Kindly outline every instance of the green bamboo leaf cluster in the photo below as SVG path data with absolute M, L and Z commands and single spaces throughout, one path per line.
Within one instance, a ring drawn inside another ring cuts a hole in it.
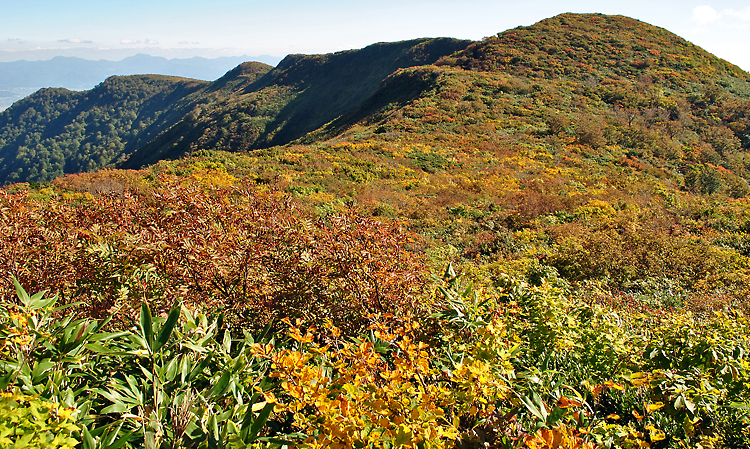
M 245 447 L 254 442 L 270 440 L 266 427 L 274 405 L 265 402 L 263 391 L 269 387 L 266 361 L 256 359 L 248 349 L 256 342 L 250 333 L 237 338 L 216 319 L 193 313 L 177 302 L 165 317 L 153 316 L 147 303 L 143 302 L 136 325 L 129 329 L 115 332 L 104 331 L 108 320 L 76 319 L 64 315 L 64 308 L 53 308 L 57 297 L 46 297 L 44 292 L 29 296 L 14 278 L 19 304 L 0 307 L 0 336 L 5 342 L 5 349 L 0 360 L 0 389 L 16 388 L 29 398 L 24 409 L 17 401 L 10 407 L 4 401 L 0 419 L 0 438 L 12 447 L 28 447 L 28 433 L 13 435 L 3 431 L 3 413 L 12 415 L 34 428 L 38 439 L 50 432 L 65 436 L 66 447 L 73 447 L 78 443 L 85 449 L 197 447 Z M 59 407 L 71 410 L 76 423 L 40 425 L 47 420 L 35 416 L 25 418 L 27 409 L 38 406 L 44 403 L 47 411 Z M 50 440 L 41 447 L 55 447 Z

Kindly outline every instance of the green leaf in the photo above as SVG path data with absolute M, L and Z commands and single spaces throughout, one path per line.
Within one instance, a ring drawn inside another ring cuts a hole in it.
M 118 438 L 107 445 L 102 447 L 102 449 L 119 449 L 129 442 L 132 436 L 134 435 L 135 431 L 131 431 L 126 434 Z
M 257 439 L 258 435 L 266 423 L 268 419 L 274 408 L 275 404 L 271 403 L 267 403 L 264 408 L 260 411 L 258 415 L 255 419 L 250 429 L 249 441 L 244 441 L 247 443 L 251 442 Z M 252 407 L 249 407 L 248 412 L 252 414 Z
M 224 333 L 222 344 L 224 351 L 227 355 L 231 353 L 231 345 L 232 341 L 230 331 L 226 330 Z
M 172 381 L 174 380 L 177 374 L 179 365 L 178 360 L 177 358 L 172 358 L 168 364 L 166 368 L 165 376 L 167 380 L 171 382 Z
M 116 413 L 119 414 L 130 410 L 132 408 L 130 407 L 124 403 L 115 403 L 111 405 L 102 409 L 100 412 L 102 414 Z
M 246 431 L 252 424 L 254 420 L 254 415 L 252 411 L 252 405 L 255 404 L 260 396 L 257 392 L 253 394 L 248 402 L 247 409 L 243 418 L 241 425 L 241 431 Z
M 189 357 L 187 355 L 183 355 L 180 361 L 180 379 L 181 383 L 183 383 L 187 380 L 190 373 L 189 369 L 190 367 L 189 363 L 190 361 Z
M 86 427 L 83 427 L 82 431 L 83 443 L 83 448 L 86 449 L 96 449 L 96 443 L 94 439 Z
M 84 349 L 85 348 L 92 351 L 96 353 L 103 354 L 117 353 L 122 351 L 114 350 L 104 345 L 97 343 L 88 343 L 84 345 Z
M 36 380 L 44 373 L 56 365 L 49 359 L 43 359 L 43 360 L 35 364 L 34 368 L 31 374 L 32 378 Z
M 57 295 L 47 299 L 43 299 L 46 291 L 38 292 L 31 297 L 23 288 L 15 276 L 11 276 L 13 281 L 17 296 L 21 301 L 24 307 L 28 310 L 37 310 L 54 304 L 57 299 Z
M 151 382 L 153 382 L 154 378 L 154 376 L 152 372 L 147 368 L 139 364 L 138 368 L 140 369 L 144 376 L 144 378 Z
M 23 288 L 20 284 L 15 276 L 12 276 L 12 278 L 15 288 L 17 296 L 21 301 L 25 308 L 30 308 L 30 298 L 27 292 Z
M 474 291 L 473 282 L 469 282 L 468 286 L 466 288 L 462 294 L 461 296 L 462 296 L 465 298 L 467 298 L 474 293 L 476 293 Z
M 551 428 L 555 426 L 558 421 L 565 416 L 566 410 L 560 407 L 555 407 L 549 414 L 546 421 L 546 425 Z
M 152 317 L 150 309 L 145 301 L 141 305 L 140 321 L 140 325 L 143 337 L 147 345 L 147 349 L 153 353 L 154 343 L 152 321 Z
M 150 352 L 150 347 L 146 339 L 139 335 L 135 333 L 129 333 L 126 335 L 129 340 L 148 352 Z
M 449 281 L 455 278 L 456 278 L 456 273 L 451 262 L 450 264 L 449 262 L 448 266 L 445 271 L 443 277 L 444 280 Z
M 199 374 L 206 368 L 213 358 L 213 352 L 210 352 L 203 361 L 202 361 L 194 368 L 193 368 L 188 377 L 188 380 L 192 382 L 192 381 L 196 379 Z
M 32 310 L 37 310 L 53 306 L 56 301 L 57 301 L 58 297 L 57 295 L 45 299 L 44 296 L 46 292 L 45 290 L 34 295 L 30 299 L 30 306 Z
M 538 418 L 541 422 L 546 423 L 547 417 L 546 409 L 542 405 L 542 410 L 535 405 L 534 401 L 526 396 L 519 396 L 519 397 L 526 407 L 528 411 Z M 532 394 L 537 397 L 533 398 L 535 399 L 539 396 L 535 393 Z
M 11 372 L 5 376 L 0 377 L 0 390 L 5 390 L 11 381 L 15 376 L 15 372 Z
M 216 415 L 211 415 L 208 422 L 209 431 L 210 431 L 214 439 L 218 441 L 220 437 L 219 433 L 219 429 L 217 417 Z
M 146 431 L 144 441 L 146 449 L 158 449 L 156 443 L 155 433 L 152 431 Z
M 231 377 L 231 371 L 225 371 L 219 380 L 210 391 L 209 397 L 219 395 L 223 393 L 227 388 L 229 384 Z
M 76 321 L 74 322 L 60 323 L 60 326 L 66 327 L 59 342 L 59 352 L 63 354 L 73 354 L 80 346 L 88 341 L 92 331 L 95 327 L 94 323 L 88 324 L 83 321 Z
M 201 439 L 201 436 L 205 435 L 204 430 L 194 421 L 196 420 L 191 420 L 188 424 L 185 429 L 185 433 L 184 435 L 193 440 L 197 440 Z
M 113 403 L 129 403 L 131 399 L 122 395 L 118 392 L 114 390 L 94 389 L 94 391 L 99 394 L 106 399 Z
M 169 340 L 174 329 L 179 319 L 181 312 L 181 305 L 175 304 L 170 311 L 166 321 L 160 331 L 156 339 L 156 341 L 153 347 L 154 352 L 158 352 Z
M 736 409 L 750 411 L 750 406 L 746 403 L 737 402 L 733 402 L 728 405 L 728 407 Z
M 196 345 L 192 343 L 188 342 L 183 342 L 180 344 L 185 347 L 199 353 L 204 353 L 208 351 L 208 348 L 207 348 L 203 346 Z
M 145 389 L 149 389 L 148 385 L 142 386 L 136 379 L 133 375 L 126 375 L 125 378 L 129 388 L 122 390 L 128 395 L 143 404 L 145 395 L 143 391 Z
M 268 337 L 271 333 L 272 329 L 272 325 L 274 324 L 273 320 L 266 325 L 257 340 L 259 342 L 261 342 Z M 248 338 L 251 344 L 255 342 L 252 337 L 252 335 L 246 334 L 246 338 Z
M 105 341 L 115 339 L 132 333 L 128 331 L 122 331 L 120 332 L 112 332 L 114 333 L 107 332 L 97 333 L 90 336 L 89 340 L 93 342 Z

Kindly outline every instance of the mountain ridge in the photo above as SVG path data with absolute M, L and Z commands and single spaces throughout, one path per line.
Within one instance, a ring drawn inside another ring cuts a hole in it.
M 246 89 L 210 113 L 202 115 L 201 123 L 187 120 L 163 136 L 163 141 L 156 140 L 133 154 L 121 167 L 136 168 L 154 162 L 163 157 L 173 158 L 209 146 L 236 151 L 288 143 L 319 127 L 356 107 L 376 91 L 383 79 L 402 66 L 420 65 L 422 61 L 433 62 L 457 48 L 468 45 L 468 41 L 445 38 L 436 38 L 376 44 L 360 49 L 321 55 L 289 55 L 264 76 L 252 90 Z M 228 134 L 218 135 L 214 130 L 220 129 L 217 124 L 226 116 L 243 118 Z M 190 145 L 176 143 L 186 134 L 192 137 L 182 140 Z
M 267 56 L 239 56 L 212 58 L 195 57 L 191 58 L 168 58 L 143 54 L 138 54 L 117 61 L 105 60 L 90 60 L 81 58 L 58 56 L 48 60 L 36 61 L 26 61 L 0 62 L 0 111 L 8 107 L 14 102 L 43 87 L 60 87 L 78 91 L 91 89 L 109 76 L 122 76 L 140 74 L 158 74 L 205 80 L 215 80 L 225 74 L 226 71 L 245 61 L 256 61 L 274 65 L 282 58 Z
M 382 139 L 406 134 L 453 141 L 470 130 L 507 135 L 506 139 L 533 142 L 569 138 L 598 150 L 615 144 L 641 155 L 693 154 L 690 159 L 700 163 L 723 164 L 745 177 L 744 150 L 750 146 L 750 123 L 742 105 L 750 96 L 750 75 L 665 30 L 627 17 L 596 14 L 563 14 L 527 27 L 519 27 L 476 42 L 439 38 L 375 44 L 364 48 L 321 55 L 289 55 L 273 68 L 259 64 L 240 64 L 212 83 L 175 101 L 169 113 L 153 120 L 152 132 L 133 140 L 127 151 L 103 162 L 125 168 L 136 168 L 203 150 L 251 151 L 295 142 L 308 144 L 357 134 Z M 10 126 L 6 119 L 17 112 L 0 115 L 0 128 Z M 0 158 L 8 159 L 6 139 L 0 148 Z M 47 181 L 48 175 L 13 179 Z M 710 115 L 722 114 L 727 120 L 711 121 Z M 682 161 L 679 170 L 689 170 Z
M 748 74 L 735 65 L 713 55 L 703 49 L 667 30 L 629 17 L 617 15 L 564 13 L 538 22 L 528 27 L 519 27 L 501 32 L 474 44 L 461 54 L 452 59 L 447 57 L 443 62 L 467 68 L 480 68 L 484 70 L 502 70 L 534 76 L 563 76 L 580 73 L 581 69 L 607 72 L 621 76 L 633 75 L 634 69 L 643 70 L 653 66 L 691 73 L 698 69 L 710 69 L 735 76 L 748 78 Z M 561 70 L 560 61 L 567 59 L 576 61 L 577 65 L 561 68 L 569 71 Z M 688 57 L 695 58 L 687 63 Z M 636 36 L 633 30 L 640 31 Z

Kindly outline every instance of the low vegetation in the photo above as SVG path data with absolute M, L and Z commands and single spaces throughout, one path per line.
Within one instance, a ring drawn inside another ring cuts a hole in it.
M 622 17 L 567 14 L 492 37 L 424 66 L 402 65 L 326 125 L 284 146 L 240 144 L 243 119 L 255 120 L 281 103 L 256 91 L 190 116 L 155 141 L 188 149 L 186 158 L 159 161 L 144 169 L 72 174 L 43 183 L 17 183 L 0 190 L 0 388 L 0 444 L 11 447 L 194 448 L 741 448 L 750 447 L 750 245 L 750 207 L 747 156 L 748 75 L 662 30 Z M 257 67 L 243 66 L 217 82 L 228 90 L 253 85 Z M 306 63 L 361 57 L 361 53 L 298 59 Z M 285 99 L 297 105 L 312 101 L 301 91 Z M 419 58 L 419 45 L 405 49 L 408 58 Z M 459 45 L 454 41 L 425 41 L 423 45 Z M 236 115 L 242 106 L 259 114 Z

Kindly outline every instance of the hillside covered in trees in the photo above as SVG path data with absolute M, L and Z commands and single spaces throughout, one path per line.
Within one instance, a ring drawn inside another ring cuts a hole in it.
M 750 186 L 750 75 L 665 30 L 623 16 L 565 14 L 474 42 L 434 39 L 384 44 L 329 55 L 289 56 L 275 68 L 246 62 L 213 83 L 162 77 L 112 78 L 87 94 L 45 89 L 3 113 L 0 140 L 5 181 L 26 180 L 0 189 L 0 331 L 3 351 L 0 360 L 0 442 L 33 441 L 41 447 L 358 448 L 750 448 Z M 81 120 L 80 143 L 52 160 L 52 144 L 68 140 Z M 112 149 L 98 154 L 96 129 Z M 110 104 L 117 86 L 127 86 L 118 101 Z

